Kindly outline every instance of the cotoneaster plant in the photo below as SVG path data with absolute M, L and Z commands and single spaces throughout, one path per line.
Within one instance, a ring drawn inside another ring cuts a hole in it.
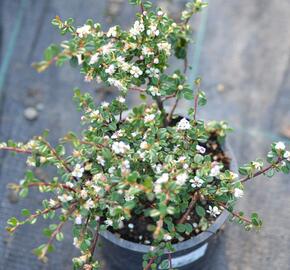
M 66 222 L 73 222 L 73 243 L 80 251 L 80 256 L 73 259 L 73 269 L 101 269 L 101 263 L 93 258 L 100 231 L 108 230 L 127 240 L 152 246 L 152 250 L 144 257 L 143 270 L 156 269 L 162 255 L 167 254 L 169 259 L 162 262 L 172 269 L 171 254 L 174 250 L 173 244 L 184 241 L 206 230 L 223 211 L 228 211 L 234 220 L 249 230 L 261 227 L 262 222 L 255 212 L 249 218 L 234 210 L 237 199 L 243 196 L 244 183 L 262 174 L 272 177 L 277 172 L 290 173 L 290 153 L 282 142 L 273 143 L 266 159 L 267 165 L 260 158 L 239 168 L 240 176 L 229 170 L 230 159 L 225 156 L 222 148 L 227 132 L 231 130 L 225 122 L 205 122 L 197 118 L 197 107 L 206 104 L 205 93 L 200 90 L 201 80 L 197 77 L 194 90 L 190 87 L 184 74 L 187 68 L 187 47 L 190 41 L 191 31 L 189 19 L 208 5 L 200 0 L 188 3 L 179 23 L 174 21 L 160 9 L 154 9 L 149 1 L 129 0 L 131 4 L 140 6 L 140 10 L 132 27 L 127 31 L 115 26 L 104 32 L 101 26 L 89 19 L 83 27 L 74 28 L 72 19 L 62 21 L 58 16 L 52 22 L 63 35 L 67 34 L 71 37 L 59 45 L 52 44 L 45 52 L 45 60 L 34 65 L 41 72 L 54 63 L 59 66 L 68 61 L 75 66 L 79 66 L 86 81 L 98 81 L 117 88 L 121 95 L 110 103 L 104 102 L 97 107 L 91 95 L 75 89 L 74 100 L 83 114 L 80 122 L 85 125 L 81 136 L 69 132 L 56 146 L 52 146 L 47 139 L 47 131 L 26 143 L 9 142 L 0 144 L 0 149 L 28 154 L 27 163 L 30 167 L 55 166 L 58 174 L 49 180 L 38 179 L 31 169 L 19 184 L 11 184 L 10 188 L 18 192 L 21 197 L 27 196 L 30 188 L 36 187 L 42 192 L 50 193 L 48 199 L 43 200 L 41 208 L 32 214 L 27 208 L 22 210 L 23 219 L 13 217 L 8 220 L 7 230 L 12 233 L 22 224 L 35 224 L 40 217 L 52 220 L 52 224 L 43 230 L 49 241 L 35 249 L 35 254 L 43 261 L 47 260 L 47 253 L 53 251 L 53 240 L 61 241 L 63 237 L 62 228 Z M 194 107 L 188 110 L 188 118 L 182 118 L 174 113 L 181 98 L 194 101 Z M 172 55 L 185 60 L 184 71 L 177 70 L 172 74 L 167 74 L 168 60 Z M 126 96 L 129 91 L 139 91 L 142 103 L 127 113 Z M 166 110 L 164 105 L 170 99 L 174 100 L 172 108 Z M 73 150 L 66 150 L 67 143 L 71 145 Z

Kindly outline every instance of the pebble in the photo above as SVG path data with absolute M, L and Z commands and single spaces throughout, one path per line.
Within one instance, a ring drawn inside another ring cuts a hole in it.
M 33 107 L 29 107 L 25 109 L 24 112 L 24 116 L 27 120 L 32 121 L 36 119 L 37 119 L 38 115 L 38 111 Z

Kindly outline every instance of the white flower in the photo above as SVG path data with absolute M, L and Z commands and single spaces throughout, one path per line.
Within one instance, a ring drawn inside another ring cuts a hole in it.
M 136 137 L 138 134 L 138 132 L 135 132 L 131 133 L 132 137 Z
M 130 151 L 130 146 L 121 141 L 122 142 L 114 142 L 112 145 L 112 150 L 117 154 L 123 154 L 127 152 L 129 149 Z
M 130 201 L 134 200 L 135 196 L 134 195 L 128 194 L 126 192 L 125 197 L 125 201 Z
M 143 72 L 140 68 L 136 66 L 132 66 L 130 72 L 135 78 L 139 78 L 143 73 Z
M 105 161 L 103 157 L 101 156 L 97 156 L 97 161 L 101 166 L 105 166 Z
M 91 199 L 89 199 L 89 201 L 88 199 L 84 205 L 84 208 L 88 210 L 94 207 L 95 205 L 94 201 Z
M 97 53 L 93 55 L 92 54 L 89 64 L 92 65 L 98 62 L 99 58 L 99 53 Z
M 108 83 L 112 86 L 114 86 L 120 90 L 124 90 L 125 88 L 124 86 L 120 81 L 113 78 L 109 78 L 108 81 Z
M 211 169 L 210 174 L 210 176 L 213 177 L 217 177 L 220 173 L 220 166 L 216 165 Z
M 171 48 L 171 44 L 167 42 L 164 42 L 160 43 L 158 47 L 160 48 L 158 49 L 165 51 L 166 54 L 169 55 L 170 55 Z
M 177 162 L 182 163 L 184 163 L 186 159 L 186 157 L 184 156 L 182 156 L 178 158 Z
M 146 70 L 146 74 L 150 75 L 148 76 L 154 78 L 159 78 L 160 70 L 157 68 L 151 68 Z
M 211 207 L 213 206 L 209 206 L 208 210 L 206 212 L 210 214 L 210 215 L 214 217 L 218 216 L 221 212 L 217 206 Z
M 117 37 L 118 33 L 117 31 L 117 27 L 115 26 L 113 27 L 112 27 L 108 30 L 107 35 L 107 37 L 115 37 L 113 38 Z
M 183 186 L 188 178 L 188 174 L 186 173 L 181 173 L 183 174 L 179 174 L 176 178 L 176 184 L 181 186 L 182 184 Z
M 79 164 L 77 164 L 74 169 L 72 173 L 72 176 L 79 178 L 81 178 L 83 176 L 84 168 Z
M 153 96 L 160 96 L 161 94 L 159 88 L 155 86 L 150 86 L 148 90 L 151 94 Z
M 147 123 L 151 122 L 155 119 L 155 115 L 153 114 L 149 114 L 150 115 L 146 115 L 144 118 L 144 122 Z
M 139 22 L 140 21 L 135 21 L 133 28 L 130 29 L 130 33 L 132 36 L 136 36 L 143 32 L 145 29 L 144 24 Z
M 244 195 L 244 191 L 238 188 L 235 188 L 234 191 L 234 195 L 236 198 L 240 198 Z
M 130 223 L 129 222 L 128 227 L 131 231 L 132 230 L 134 229 L 134 224 Z
M 102 108 L 108 108 L 110 104 L 107 102 L 102 102 L 101 104 Z
M 283 156 L 283 157 L 289 161 L 290 161 L 290 151 L 286 151 Z
M 101 115 L 100 114 L 99 110 L 95 110 L 91 112 L 90 115 L 91 118 L 97 118 Z
M 57 202 L 56 200 L 50 199 L 49 202 L 49 206 L 52 207 L 56 206 Z
M 159 36 L 160 32 L 157 27 L 157 25 L 153 24 L 149 26 L 149 28 L 146 33 L 148 34 L 146 35 Z
M 141 150 L 142 149 L 146 149 L 145 150 L 149 148 L 149 144 L 145 141 L 142 141 L 140 145 Z
M 126 100 L 124 100 L 126 99 L 121 96 L 116 99 L 116 100 L 120 102 L 121 103 L 125 103 Z
M 159 64 L 159 59 L 158 58 L 154 58 L 153 63 L 155 64 Z
M 115 65 L 113 64 L 112 64 L 107 68 L 106 67 L 105 72 L 110 75 L 113 75 L 115 73 L 116 69 Z
M 184 89 L 184 86 L 182 85 L 178 85 L 177 89 L 178 87 L 178 91 L 179 89 L 180 91 Z
M 164 241 L 171 241 L 172 239 L 171 235 L 169 234 L 164 234 L 164 238 L 163 236 Z
M 58 198 L 59 200 L 64 203 L 68 202 L 74 199 L 73 198 L 71 195 L 64 194 L 60 196 L 58 196 Z
M 73 240 L 73 245 L 78 248 L 79 248 L 81 243 L 80 242 L 77 237 L 74 237 Z
M 82 224 L 82 216 L 81 215 L 77 215 L 75 219 L 75 224 L 80 225 Z
M 279 142 L 275 144 L 275 149 L 279 151 L 285 150 L 285 148 L 286 148 L 284 143 L 283 142 Z
M 154 53 L 152 49 L 145 46 L 143 46 L 142 49 L 142 54 L 145 56 L 149 56 L 154 55 Z
M 84 189 L 82 189 L 80 193 L 81 198 L 85 200 L 86 198 L 87 200 L 88 195 L 87 191 Z
M 188 164 L 184 164 L 183 167 L 186 171 L 189 167 L 189 165 Z
M 112 42 L 109 42 L 109 43 L 101 47 L 101 50 L 104 55 L 109 54 L 112 50 L 113 52 L 113 46 L 114 46 Z
M 113 139 L 117 139 L 123 136 L 124 136 L 124 131 L 123 130 L 119 130 L 115 132 L 114 132 L 112 136 L 110 137 Z
M 178 123 L 177 128 L 177 130 L 187 130 L 191 128 L 191 126 L 189 122 L 186 118 L 184 118 Z
M 113 221 L 110 219 L 108 219 L 103 222 L 108 226 L 112 226 L 113 225 Z
M 122 162 L 122 166 L 127 169 L 130 169 L 130 164 L 129 160 L 126 160 Z
M 116 168 L 114 167 L 110 167 L 108 170 L 109 174 L 113 174 L 115 172 Z
M 159 16 L 163 16 L 164 14 L 164 12 L 160 10 L 157 12 L 158 17 Z
M 162 188 L 161 184 L 158 184 L 154 185 L 154 193 L 156 194 L 160 194 L 162 192 Z
M 168 173 L 164 173 L 161 175 L 162 176 L 158 178 L 156 182 L 158 184 L 160 184 L 167 183 L 169 179 L 169 174 Z
M 202 186 L 204 182 L 202 179 L 197 176 L 195 176 L 193 180 L 192 178 L 190 181 L 192 184 L 190 185 L 194 188 L 198 188 Z
M 66 186 L 71 187 L 69 188 L 74 188 L 74 184 L 71 182 L 66 182 Z
M 262 169 L 263 166 L 263 162 L 261 162 L 253 161 L 252 164 L 256 170 L 258 170 Z
M 198 146 L 197 144 L 196 149 L 199 153 L 204 154 L 206 151 L 207 150 L 203 147 L 199 145 Z
M 91 33 L 91 26 L 89 25 L 84 25 L 84 26 L 77 28 L 76 32 L 79 37 L 82 38 L 86 36 Z

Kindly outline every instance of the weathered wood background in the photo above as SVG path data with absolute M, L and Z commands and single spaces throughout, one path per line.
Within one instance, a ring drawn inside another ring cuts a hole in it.
M 280 140 L 282 135 L 289 135 L 290 117 L 290 59 L 290 2 L 286 0 L 216 0 L 211 2 L 208 10 L 207 27 L 205 32 L 205 19 L 201 20 L 200 15 L 194 22 L 194 27 L 201 38 L 204 33 L 203 45 L 197 73 L 204 77 L 204 86 L 209 98 L 208 106 L 200 113 L 205 119 L 228 120 L 237 131 L 229 137 L 240 164 L 256 157 L 264 156 L 272 140 Z M 56 15 L 66 18 L 73 16 L 80 25 L 89 17 L 108 25 L 112 23 L 127 27 L 134 19 L 134 10 L 127 5 L 126 0 L 0 0 L 0 92 L 2 96 L 0 108 L 0 141 L 5 141 L 10 138 L 24 142 L 47 127 L 51 132 L 50 138 L 52 143 L 56 143 L 58 138 L 70 130 L 79 131 L 79 116 L 71 99 L 73 87 L 80 86 L 82 90 L 94 92 L 97 101 L 113 99 L 114 93 L 95 91 L 99 87 L 85 84 L 78 72 L 67 66 L 60 69 L 52 68 L 44 74 L 37 74 L 31 67 L 31 63 L 41 59 L 43 51 L 49 43 L 60 41 L 60 37 L 50 24 L 51 19 Z M 264 229 L 258 233 L 248 233 L 235 224 L 228 225 L 219 243 L 219 247 L 208 264 L 207 270 L 290 269 L 290 232 L 289 228 L 290 212 L 290 181 L 289 176 L 278 175 L 270 181 L 263 177 L 248 184 L 246 195 L 238 205 L 246 212 L 256 211 L 260 213 L 264 221 Z M 41 230 L 46 221 L 41 221 L 33 226 L 24 226 L 13 237 L 9 237 L 4 231 L 6 220 L 12 215 L 19 216 L 21 208 L 36 209 L 43 196 L 34 191 L 27 199 L 19 201 L 6 189 L 7 183 L 22 179 L 25 169 L 25 159 L 20 156 L 14 156 L 0 152 L 0 269 L 11 270 L 57 270 L 70 269 L 71 258 L 76 252 L 71 243 L 71 238 L 67 237 L 63 243 L 57 244 L 58 250 L 46 265 L 39 263 L 30 250 L 46 240 L 41 236 Z M 173 12 L 177 12 L 184 1 L 159 0 Z M 37 108 L 37 120 L 30 121 L 25 118 L 24 112 L 27 107 Z M 197 65 L 197 61 L 191 57 L 190 62 Z M 132 105 L 136 99 L 132 95 L 130 101 Z M 12 57 L 9 64 L 9 53 Z M 47 174 L 39 170 L 39 174 Z

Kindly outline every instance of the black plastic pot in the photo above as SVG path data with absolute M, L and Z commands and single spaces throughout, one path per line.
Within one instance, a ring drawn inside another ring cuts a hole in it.
M 217 234 L 228 217 L 228 214 L 225 210 L 210 227 L 208 230 L 188 240 L 174 245 L 176 251 L 172 255 L 173 268 L 177 268 L 183 270 L 203 269 L 206 263 L 206 257 L 214 251 L 216 242 Z M 110 232 L 106 231 L 101 233 L 102 243 L 102 249 L 103 257 L 106 262 L 106 269 L 111 270 L 142 270 L 142 259 L 143 255 L 150 251 L 151 247 L 146 245 L 134 243 L 129 241 L 118 238 L 118 237 Z M 226 144 L 225 151 L 232 160 L 231 163 L 231 170 L 237 172 L 237 164 L 230 147 Z

